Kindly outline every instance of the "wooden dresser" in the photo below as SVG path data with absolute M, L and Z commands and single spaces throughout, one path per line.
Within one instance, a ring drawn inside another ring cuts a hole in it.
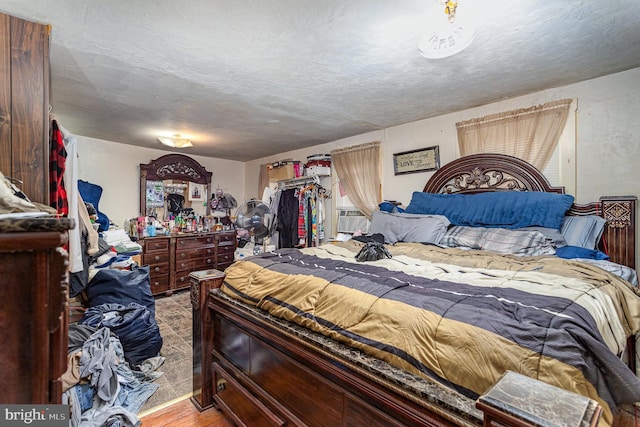
M 165 293 L 169 294 L 176 290 L 187 289 L 190 285 L 189 274 L 195 271 L 211 269 L 223 270 L 233 262 L 236 245 L 236 237 L 235 230 L 194 234 L 188 233 L 178 235 L 162 236 L 141 239 L 140 243 L 143 247 L 143 257 L 142 264 L 150 266 L 150 274 L 151 290 L 154 295 Z
M 0 364 L 3 368 L 3 373 L 0 377 L 0 401 L 4 404 L 22 404 L 29 403 L 40 404 L 61 403 L 62 387 L 60 377 L 66 371 L 68 334 L 67 323 L 67 298 L 68 294 L 67 253 L 62 247 L 68 240 L 67 230 L 73 228 L 74 220 L 50 218 L 37 219 L 0 219 L 0 275 L 2 282 L 0 289 L 0 329 L 2 333 L 2 345 L 0 349 Z

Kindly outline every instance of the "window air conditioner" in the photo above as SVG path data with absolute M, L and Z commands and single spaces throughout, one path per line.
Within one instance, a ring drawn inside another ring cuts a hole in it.
M 368 233 L 370 222 L 358 209 L 338 209 L 337 233 L 347 233 L 352 234 L 359 230 L 364 234 Z

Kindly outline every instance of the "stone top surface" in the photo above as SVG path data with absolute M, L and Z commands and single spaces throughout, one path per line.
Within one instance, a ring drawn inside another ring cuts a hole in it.
M 76 226 L 74 219 L 66 218 L 61 218 L 54 216 L 41 216 L 39 217 L 9 218 L 0 218 L 0 233 L 36 232 L 41 232 L 54 231 L 58 232 L 65 231 L 72 229 Z

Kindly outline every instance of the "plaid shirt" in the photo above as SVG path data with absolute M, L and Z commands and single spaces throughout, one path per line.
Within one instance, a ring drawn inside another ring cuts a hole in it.
M 50 185 L 50 205 L 57 210 L 58 214 L 68 216 L 69 210 L 66 188 L 65 190 L 63 179 L 67 154 L 64 144 L 62 132 L 59 129 L 55 119 L 52 123 L 52 129 L 50 137 L 50 167 L 49 171 Z

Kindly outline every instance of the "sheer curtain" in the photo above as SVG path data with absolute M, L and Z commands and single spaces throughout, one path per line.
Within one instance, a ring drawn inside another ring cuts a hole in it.
M 267 169 L 268 164 L 264 164 L 260 165 L 260 166 L 258 186 L 258 194 L 256 198 L 261 199 L 263 195 L 265 189 L 269 184 L 268 167 Z
M 567 120 L 571 99 L 563 99 L 536 106 L 500 113 L 456 123 L 458 138 L 458 143 L 461 156 L 480 153 L 496 153 L 505 154 L 520 158 L 532 164 L 539 170 L 544 170 L 554 151 Z
M 380 189 L 381 185 L 380 156 L 380 141 L 369 143 L 331 151 L 331 159 L 341 184 L 354 206 L 370 219 L 373 212 L 381 201 Z

